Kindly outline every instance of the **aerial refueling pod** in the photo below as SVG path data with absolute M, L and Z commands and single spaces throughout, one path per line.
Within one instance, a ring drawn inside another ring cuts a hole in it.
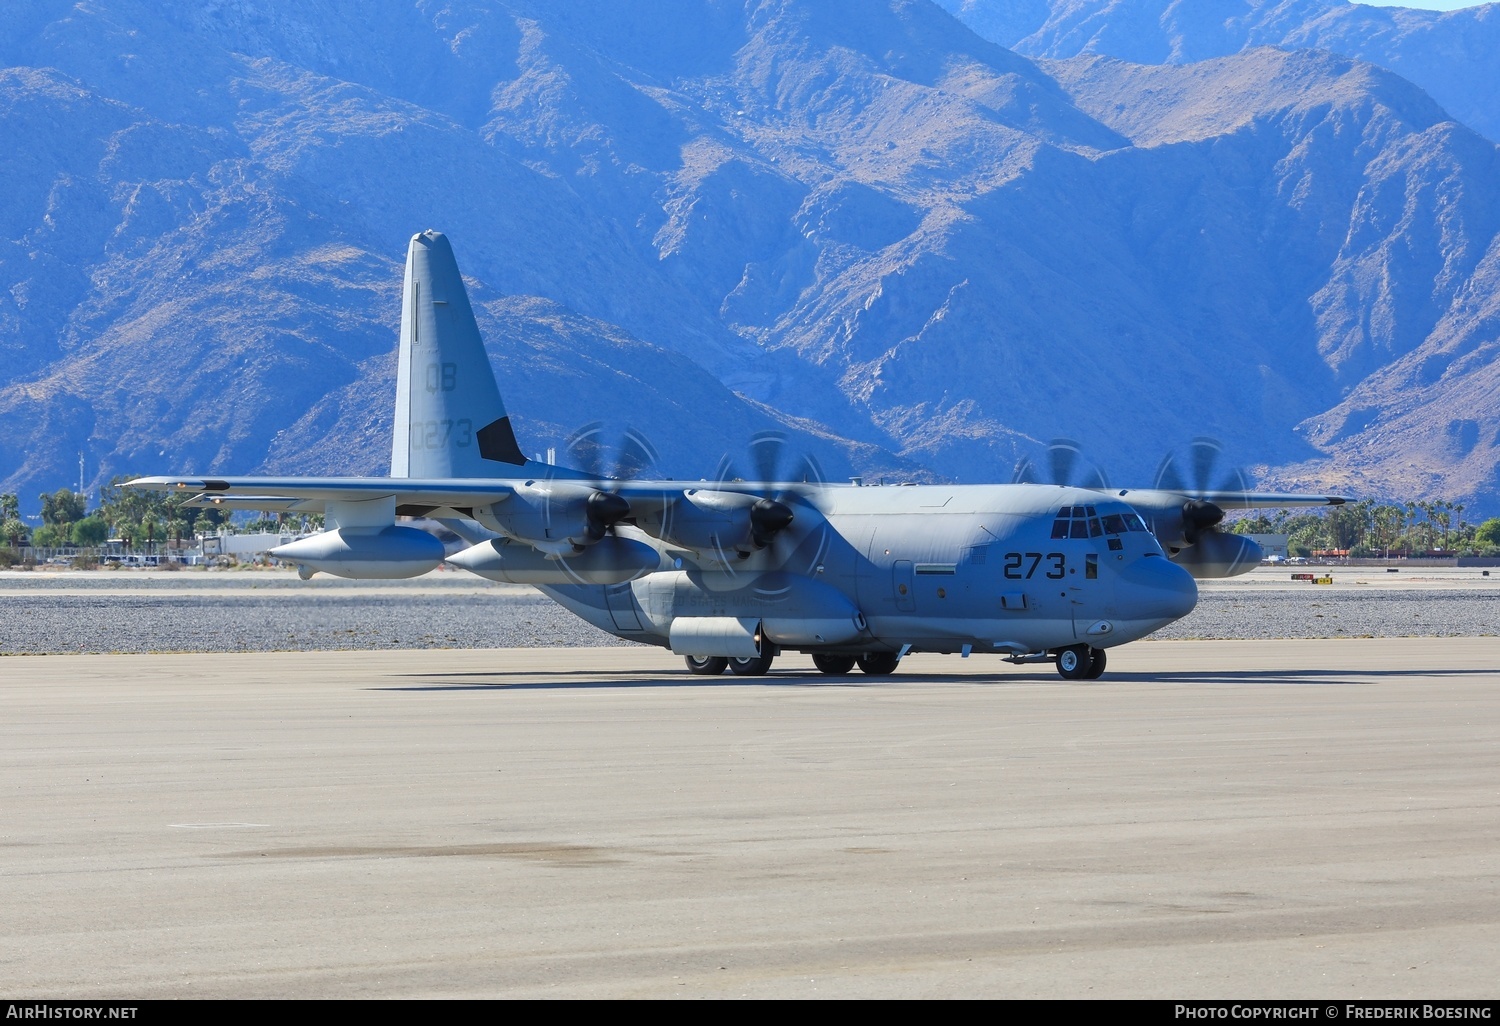
M 508 583 L 553 585 L 586 584 L 610 585 L 627 582 L 659 568 L 660 556 L 652 547 L 636 540 L 615 536 L 607 536 L 579 552 L 564 556 L 550 556 L 524 543 L 501 539 L 484 541 L 449 557 L 448 562 L 490 580 Z
M 1201 533 L 1193 545 L 1170 556 L 1171 561 L 1187 570 L 1195 578 L 1202 579 L 1230 577 L 1245 573 L 1259 565 L 1264 556 L 1264 550 L 1252 539 L 1241 535 L 1212 531 Z
M 392 525 L 381 529 L 365 527 L 344 527 L 324 532 L 271 549 L 269 554 L 278 559 L 299 564 L 299 575 L 305 580 L 317 572 L 353 579 L 403 579 L 419 576 L 436 568 L 444 559 L 444 546 L 436 537 L 419 529 Z

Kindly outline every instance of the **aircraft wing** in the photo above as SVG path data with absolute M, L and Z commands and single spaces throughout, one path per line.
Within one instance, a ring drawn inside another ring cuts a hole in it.
M 1205 500 L 1225 509 L 1283 508 L 1321 506 L 1338 506 L 1354 502 L 1353 498 L 1344 496 L 1301 493 L 1256 493 L 1236 491 L 1212 491 L 1200 493 L 1194 493 L 1193 497 Z
M 629 500 L 658 504 L 680 496 L 688 484 L 677 482 L 623 482 L 591 479 L 575 471 L 550 466 L 530 478 L 423 479 L 340 477 L 145 477 L 126 482 L 125 487 L 162 491 L 196 493 L 186 506 L 243 510 L 322 512 L 329 503 L 394 498 L 399 515 L 421 516 L 434 509 L 469 510 L 505 501 L 527 482 L 567 484 L 616 493 Z
M 142 477 L 126 483 L 126 487 L 163 491 L 200 493 L 193 503 L 198 505 L 219 504 L 242 508 L 262 509 L 258 502 L 296 502 L 299 509 L 316 509 L 328 502 L 346 502 L 393 497 L 402 505 L 415 505 L 471 507 L 503 500 L 513 494 L 515 481 L 493 479 L 452 479 L 436 480 L 342 477 L 246 477 L 206 478 L 184 477 Z

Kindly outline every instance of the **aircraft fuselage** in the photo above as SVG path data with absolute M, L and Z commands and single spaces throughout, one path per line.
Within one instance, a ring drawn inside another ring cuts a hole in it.
M 602 629 L 622 638 L 667 646 L 673 644 L 673 624 L 678 618 L 757 621 L 777 648 L 855 654 L 873 651 L 984 652 L 1021 656 L 1082 644 L 1101 649 L 1138 639 L 1192 611 L 1198 590 L 1191 576 L 1170 561 L 1130 506 L 1089 491 L 1039 485 L 859 487 L 821 485 L 788 499 L 796 515 L 792 526 L 766 550 L 695 567 L 663 545 L 664 569 L 628 583 L 609 586 L 544 586 L 543 591 Z M 652 537 L 621 524 L 619 532 L 651 543 Z

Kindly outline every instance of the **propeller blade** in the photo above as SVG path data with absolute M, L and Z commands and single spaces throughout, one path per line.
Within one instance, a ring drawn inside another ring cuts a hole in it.
M 726 453 L 720 460 L 716 469 L 713 480 L 721 484 L 739 481 L 742 480 L 733 459 Z
M 633 428 L 627 428 L 617 442 L 610 443 L 610 434 L 603 422 L 595 421 L 580 427 L 569 436 L 565 443 L 570 465 L 597 479 L 627 480 L 642 476 L 646 470 L 659 459 L 657 450 L 643 433 Z
M 1180 455 L 1169 453 L 1161 462 L 1155 479 L 1155 488 L 1166 491 L 1177 491 L 1189 496 L 1199 496 L 1212 492 L 1249 493 L 1248 478 L 1240 468 L 1232 466 L 1226 469 L 1218 469 L 1226 451 L 1222 443 L 1212 437 L 1200 436 L 1189 442 L 1186 462 L 1190 472 L 1185 478 Z
M 757 482 L 772 482 L 777 480 L 777 471 L 786 442 L 785 436 L 777 431 L 763 431 L 751 437 L 750 444 L 751 459 Z
M 1048 444 L 1048 472 L 1044 477 L 1039 471 L 1037 465 L 1030 457 L 1024 456 L 1016 464 L 1012 478 L 1013 483 L 1033 484 L 1047 483 L 1065 486 L 1095 489 L 1108 489 L 1107 480 L 1101 468 L 1085 454 L 1081 445 L 1075 440 L 1064 438 L 1055 438 Z
M 1074 467 L 1080 455 L 1077 444 L 1067 439 L 1056 439 L 1049 445 L 1048 450 L 1051 467 L 1052 483 L 1063 485 L 1071 484 Z
M 599 478 L 603 477 L 603 452 L 602 437 L 604 426 L 602 422 L 594 421 L 581 427 L 568 436 L 565 443 L 569 464 L 592 477 Z
M 1190 445 L 1193 474 L 1192 482 L 1196 494 L 1212 490 L 1211 484 L 1214 467 L 1223 452 L 1221 444 L 1215 439 L 1206 436 L 1193 439 Z
M 1159 466 L 1154 483 L 1154 488 L 1158 490 L 1182 492 L 1187 492 L 1188 489 L 1179 472 L 1172 454 L 1168 454 Z
M 644 476 L 647 470 L 659 461 L 659 453 L 647 437 L 636 429 L 632 428 L 627 430 L 618 449 L 613 477 L 627 480 Z

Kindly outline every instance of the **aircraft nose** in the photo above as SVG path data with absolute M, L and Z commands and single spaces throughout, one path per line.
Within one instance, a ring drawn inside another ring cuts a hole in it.
M 1120 588 L 1117 595 L 1120 605 L 1129 610 L 1131 618 L 1142 620 L 1159 620 L 1163 624 L 1182 618 L 1195 608 L 1198 592 L 1196 582 L 1190 574 L 1181 567 L 1160 556 L 1148 556 L 1136 560 L 1123 568 L 1119 576 Z

